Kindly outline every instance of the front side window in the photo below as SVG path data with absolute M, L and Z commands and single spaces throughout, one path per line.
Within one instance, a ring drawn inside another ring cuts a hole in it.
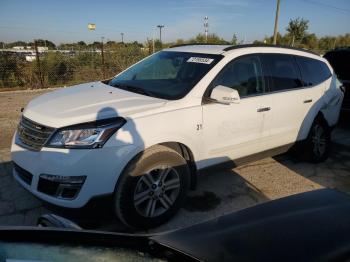
M 222 56 L 218 55 L 194 53 L 182 52 L 163 51 L 153 55 L 138 63 L 128 69 L 111 80 L 108 84 L 112 86 L 134 92 L 165 99 L 178 99 L 186 95 L 209 71 L 217 62 L 221 60 Z
M 265 83 L 262 71 L 262 69 L 259 57 L 255 55 L 249 55 L 234 60 L 225 66 L 223 70 L 219 73 L 211 85 L 211 89 L 216 86 L 221 85 L 232 88 L 237 90 L 240 96 L 242 97 L 259 94 L 265 92 Z
M 298 67 L 293 56 L 289 55 L 281 54 L 263 54 L 262 56 L 264 61 L 264 65 L 269 68 L 268 73 L 271 80 L 271 88 L 270 86 L 271 91 L 279 91 L 293 89 L 302 87 L 303 85 Z

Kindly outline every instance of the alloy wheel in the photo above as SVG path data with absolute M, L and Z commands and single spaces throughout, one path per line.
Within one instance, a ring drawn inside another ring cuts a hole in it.
M 325 154 L 326 150 L 326 133 L 323 127 L 322 126 L 317 124 L 314 127 L 312 139 L 313 147 L 313 151 L 316 156 L 321 157 Z
M 143 216 L 148 217 L 154 217 L 158 216 L 162 214 L 171 208 L 179 195 L 180 191 L 180 177 L 177 171 L 173 167 L 167 166 L 162 166 L 153 169 L 146 173 L 141 176 L 137 183 L 134 193 L 134 205 L 138 213 Z

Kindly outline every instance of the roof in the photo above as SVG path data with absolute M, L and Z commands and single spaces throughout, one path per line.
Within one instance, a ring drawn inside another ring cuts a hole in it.
M 234 50 L 246 48 L 258 47 L 261 48 L 261 47 L 266 48 L 278 48 L 292 50 L 300 51 L 313 54 L 319 56 L 319 55 L 309 50 L 305 49 L 297 48 L 293 47 L 276 45 L 259 44 L 255 44 L 233 45 L 221 45 L 199 44 L 184 44 L 182 45 L 178 45 L 172 46 L 169 48 L 165 50 L 167 51 L 188 52 L 198 53 L 215 54 L 222 54 L 229 51 Z

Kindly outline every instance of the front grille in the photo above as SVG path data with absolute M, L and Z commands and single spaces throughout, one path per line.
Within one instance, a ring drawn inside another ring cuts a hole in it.
M 15 163 L 13 163 L 14 168 L 19 178 L 26 183 L 26 184 L 31 185 L 32 180 L 33 176 L 32 174 L 19 166 Z
M 24 117 L 22 117 L 18 127 L 18 137 L 22 144 L 27 148 L 34 151 L 40 151 L 43 146 L 47 141 L 51 135 L 54 131 L 54 128 L 49 127 L 39 124 L 36 123 Z

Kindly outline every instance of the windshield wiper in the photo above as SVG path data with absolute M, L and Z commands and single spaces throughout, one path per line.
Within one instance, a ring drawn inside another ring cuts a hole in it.
M 154 94 L 151 92 L 143 89 L 139 87 L 135 86 L 120 84 L 115 84 L 111 86 L 116 87 L 124 90 L 129 91 L 140 94 L 148 96 L 150 96 L 154 97 Z

